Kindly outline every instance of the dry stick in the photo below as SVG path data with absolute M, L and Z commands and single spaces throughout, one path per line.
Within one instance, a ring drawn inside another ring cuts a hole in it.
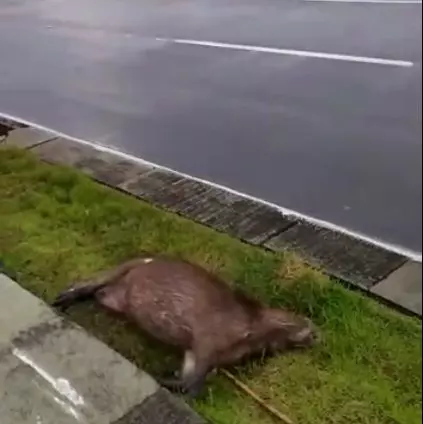
M 240 389 L 249 396 L 271 415 L 286 424 L 294 424 L 292 420 L 288 417 L 279 411 L 275 408 L 268 404 L 253 391 L 249 387 L 243 383 L 232 374 L 228 371 L 224 369 L 220 369 L 221 373 L 227 377 L 236 387 Z

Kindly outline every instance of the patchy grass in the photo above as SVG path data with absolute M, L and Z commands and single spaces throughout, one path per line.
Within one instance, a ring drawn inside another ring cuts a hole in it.
M 421 422 L 422 340 L 420 322 L 394 312 L 359 294 L 348 291 L 307 267 L 293 256 L 273 254 L 253 247 L 94 183 L 84 176 L 71 170 L 42 164 L 27 153 L 11 149 L 0 149 L 0 258 L 23 286 L 48 301 L 72 281 L 112 266 L 143 251 L 165 252 L 194 261 L 214 271 L 270 304 L 285 305 L 310 315 L 323 331 L 324 339 L 320 346 L 305 353 L 290 354 L 239 369 L 239 376 L 270 403 L 299 423 L 416 424 Z M 131 360 L 155 374 L 177 363 L 174 353 L 146 338 L 130 325 L 112 318 L 92 305 L 81 305 L 72 310 L 72 318 Z M 271 419 L 250 400 L 241 394 L 220 375 L 211 378 L 205 398 L 193 406 L 213 422 L 229 424 L 272 423 Z

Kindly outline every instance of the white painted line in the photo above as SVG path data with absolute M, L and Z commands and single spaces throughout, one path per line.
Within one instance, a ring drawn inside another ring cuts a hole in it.
M 191 179 L 238 196 L 266 205 L 286 216 L 297 218 L 321 227 L 344 234 L 367 243 L 404 256 L 409 259 L 421 263 L 422 261 L 422 253 L 411 250 L 398 245 L 384 242 L 355 231 L 350 230 L 332 223 L 306 215 L 247 194 L 213 182 L 186 174 L 172 169 L 140 158 L 113 148 L 82 139 L 70 136 L 58 131 L 9 114 L 0 112 L 0 117 L 16 121 L 38 129 L 51 132 L 57 135 L 57 137 L 62 137 L 91 147 L 97 150 L 116 155 L 128 160 L 169 172 L 182 177 Z
M 388 59 L 372 57 L 359 56 L 310 51 L 285 49 L 247 45 L 225 43 L 219 42 L 184 39 L 176 39 L 156 38 L 157 41 L 168 42 L 168 43 L 206 47 L 239 50 L 251 52 L 255 52 L 295 56 L 322 59 L 361 63 L 368 64 L 372 64 L 388 66 L 405 67 L 413 67 L 413 62 L 408 61 Z
M 365 3 L 372 4 L 416 4 L 420 5 L 422 4 L 422 0 L 303 0 L 301 1 L 310 2 L 320 2 L 341 3 L 358 3 L 367 4 Z

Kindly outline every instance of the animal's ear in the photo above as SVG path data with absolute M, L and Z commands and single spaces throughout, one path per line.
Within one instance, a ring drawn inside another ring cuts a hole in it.
M 292 313 L 280 308 L 264 308 L 261 313 L 264 321 L 272 326 L 272 327 L 280 329 L 282 327 L 287 329 L 293 326 L 297 326 L 296 320 Z

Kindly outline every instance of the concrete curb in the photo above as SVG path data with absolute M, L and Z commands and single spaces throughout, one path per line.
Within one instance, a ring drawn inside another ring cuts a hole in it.
M 10 144 L 29 149 L 44 161 L 74 167 L 84 172 L 97 181 L 222 232 L 238 238 L 245 242 L 275 251 L 292 250 L 297 252 L 307 261 L 348 286 L 380 299 L 405 312 L 421 317 L 421 264 L 411 261 L 406 257 L 344 234 L 291 217 L 285 216 L 279 211 L 269 206 L 186 176 L 137 161 L 133 161 L 95 146 L 62 137 L 51 138 L 52 133 L 45 131 L 43 137 L 38 130 L 36 138 L 32 135 L 34 130 L 28 127 L 24 130 L 11 128 L 2 144 Z M 390 275 L 407 264 L 412 264 L 413 273 L 402 273 L 401 280 L 396 282 L 393 292 L 388 289 L 394 285 L 387 285 L 386 280 Z M 0 124 L 7 127 L 11 121 L 4 123 L 0 118 Z M 19 130 L 19 138 L 14 134 Z M 37 141 L 30 141 L 31 136 Z M 28 138 L 24 137 L 27 130 Z
M 143 424 L 166 424 L 170 423 L 199 424 L 205 422 L 180 400 L 164 390 L 148 375 L 78 326 L 57 315 L 50 307 L 9 278 L 0 272 L 0 322 L 8 324 L 0 326 L 0 414 L 2 424 L 31 424 L 37 422 L 48 424 Z

